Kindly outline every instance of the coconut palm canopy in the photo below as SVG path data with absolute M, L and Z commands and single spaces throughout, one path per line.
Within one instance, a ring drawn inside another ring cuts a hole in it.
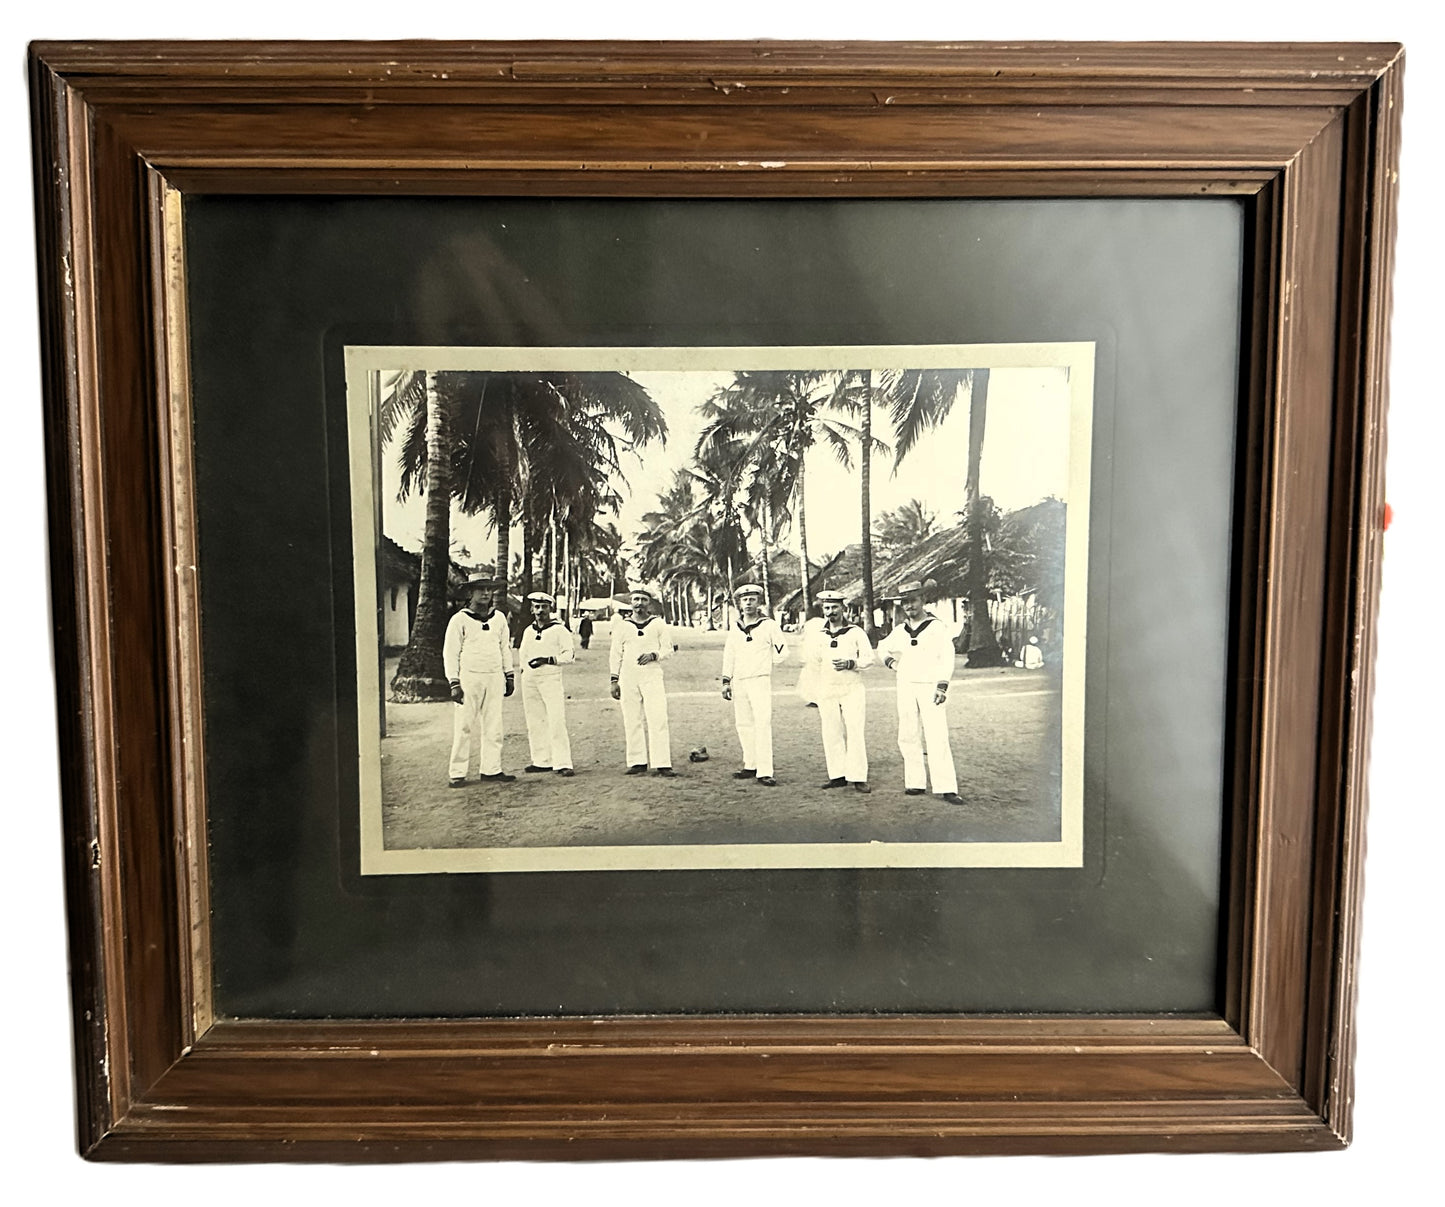
M 678 624 L 730 622 L 726 601 L 739 581 L 758 582 L 768 611 L 807 611 L 818 587 L 843 588 L 863 605 L 871 626 L 876 591 L 908 578 L 933 578 L 941 592 L 970 600 L 975 665 L 1000 656 L 981 600 L 1029 581 L 1040 590 L 1062 592 L 1060 545 L 1056 585 L 1046 572 L 1056 529 L 1061 542 L 1062 518 L 1005 516 L 979 490 L 990 370 L 828 368 L 708 373 L 706 393 L 692 395 L 686 419 L 702 425 L 682 460 L 648 465 L 649 482 L 665 483 L 625 540 L 611 519 L 646 501 L 632 498 L 624 469 L 638 449 L 665 443 L 669 428 L 662 410 L 641 382 L 624 373 L 446 371 L 393 373 L 380 379 L 383 446 L 399 459 L 399 494 L 424 493 L 427 522 L 420 578 L 422 601 L 444 601 L 450 509 L 487 517 L 497 537 L 497 577 L 530 592 L 535 574 L 558 600 L 615 595 L 623 584 L 643 578 L 655 585 L 663 614 Z M 966 401 L 968 441 L 964 509 L 945 519 L 916 498 L 875 518 L 872 508 L 871 467 L 881 455 L 896 476 L 914 449 Z M 857 486 L 853 505 L 830 483 L 826 505 L 833 541 L 849 512 L 857 540 L 829 559 L 809 554 L 809 452 L 837 461 Z M 416 632 L 427 665 L 402 665 L 412 679 L 435 691 L 440 674 L 440 632 L 446 616 L 419 606 Z M 520 528 L 521 550 L 512 549 L 513 527 Z
M 600 515 L 617 510 L 619 485 L 625 484 L 621 455 L 666 438 L 667 424 L 661 409 L 642 386 L 622 372 L 406 371 L 389 374 L 381 383 L 379 425 L 383 448 L 395 448 L 401 468 L 400 497 L 419 491 L 426 495 L 426 516 L 417 622 L 392 684 L 393 700 L 449 698 L 440 652 L 447 611 L 445 563 L 453 504 L 466 514 L 488 514 L 497 534 L 496 572 L 507 600 L 511 528 L 519 521 L 523 532 L 522 589 L 531 591 L 535 550 L 542 550 L 550 589 L 581 590 L 619 572 L 620 535 L 597 522 Z

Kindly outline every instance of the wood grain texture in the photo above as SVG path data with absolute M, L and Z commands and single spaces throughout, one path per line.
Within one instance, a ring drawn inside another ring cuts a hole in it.
M 55 616 L 81 1151 L 100 1160 L 393 1159 L 1331 1148 L 1347 1141 L 1370 676 L 1378 576 L 1386 360 L 1401 56 L 1397 46 L 1028 45 L 119 43 L 33 46 L 31 74 Z M 173 198 L 200 192 L 656 196 L 1246 197 L 1250 203 L 1227 783 L 1225 995 L 1221 1018 L 713 1018 L 263 1023 L 211 1019 L 197 616 L 181 257 Z

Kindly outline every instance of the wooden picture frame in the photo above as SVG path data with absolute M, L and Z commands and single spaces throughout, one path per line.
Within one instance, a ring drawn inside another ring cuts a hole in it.
M 1333 1149 L 1350 1141 L 1354 990 L 1372 658 L 1382 524 L 1383 421 L 1402 52 L 1392 45 L 978 45 L 118 43 L 32 46 L 31 66 L 56 643 L 81 1152 L 115 1160 L 550 1158 Z M 1220 1009 L 1213 1015 L 713 1015 L 255 1021 L 218 1017 L 212 1000 L 205 758 L 182 202 L 199 194 L 736 197 L 1245 198 L 1247 215 L 1225 783 Z

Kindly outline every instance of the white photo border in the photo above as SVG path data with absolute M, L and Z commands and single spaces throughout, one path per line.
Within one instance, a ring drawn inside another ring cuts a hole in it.
M 361 875 L 493 872 L 846 868 L 1065 868 L 1083 865 L 1085 659 L 1087 644 L 1087 594 L 1095 345 L 1092 341 L 1051 343 L 736 347 L 502 347 L 398 345 L 347 345 L 344 354 L 352 528 L 356 641 L 360 866 Z M 1061 700 L 1061 831 L 1059 840 L 1024 842 L 848 842 L 526 847 L 388 850 L 384 847 L 380 740 L 381 678 L 378 657 L 376 486 L 373 437 L 377 403 L 367 383 L 374 371 L 421 366 L 433 371 L 710 371 L 851 368 L 1067 368 L 1070 394 L 1069 446 Z

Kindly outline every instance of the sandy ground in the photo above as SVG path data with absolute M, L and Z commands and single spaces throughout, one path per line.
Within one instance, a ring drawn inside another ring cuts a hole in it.
M 388 850 L 589 845 L 903 841 L 1048 841 L 1059 837 L 1058 683 L 1048 672 L 1001 669 L 956 671 L 949 706 L 950 730 L 963 806 L 945 804 L 933 795 L 905 797 L 892 673 L 877 665 L 865 672 L 871 795 L 820 787 L 826 776 L 817 710 L 806 707 L 794 690 L 800 668 L 795 655 L 774 672 L 774 734 L 777 788 L 731 778 L 742 762 L 730 704 L 720 697 L 722 632 L 674 629 L 678 646 L 666 670 L 675 780 L 626 775 L 620 706 L 608 696 L 608 631 L 604 623 L 573 666 L 564 669 L 575 777 L 522 773 L 529 755 L 520 689 L 504 703 L 503 767 L 518 779 L 506 785 L 471 780 L 463 790 L 447 787 L 452 704 L 387 704 L 387 737 L 382 741 L 383 833 Z M 705 746 L 710 760 L 690 764 L 688 753 Z

